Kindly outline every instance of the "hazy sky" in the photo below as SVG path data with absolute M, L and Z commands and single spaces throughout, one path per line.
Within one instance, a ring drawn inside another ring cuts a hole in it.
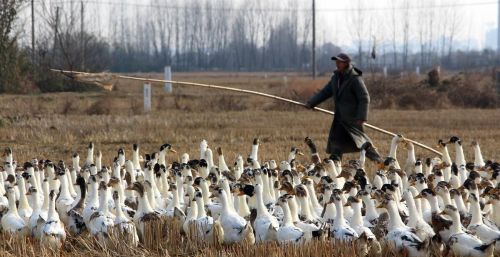
M 360 3 L 363 10 L 363 14 L 370 17 L 365 22 L 373 25 L 371 35 L 367 28 L 364 34 L 367 41 L 376 35 L 378 41 L 392 38 L 386 33 L 390 33 L 392 7 L 397 6 L 399 15 L 401 15 L 401 7 L 405 0 L 316 0 L 318 13 L 317 24 L 318 43 L 332 42 L 343 47 L 353 47 L 354 35 L 346 30 L 351 27 L 353 11 Z M 411 31 L 416 29 L 418 15 L 429 10 L 434 10 L 437 16 L 436 20 L 446 16 L 453 11 L 458 15 L 460 22 L 455 41 L 458 48 L 467 44 L 472 48 L 481 49 L 485 46 L 486 33 L 497 27 L 498 0 L 409 0 L 412 20 L 411 26 L 410 41 L 418 41 L 417 31 Z M 96 21 L 100 24 L 109 22 L 110 3 L 118 3 L 122 2 L 143 5 L 147 5 L 150 0 L 89 0 L 87 19 Z M 264 3 L 273 3 L 269 5 L 288 7 L 284 0 L 260 0 Z M 310 8 L 312 0 L 296 0 L 303 10 Z M 79 0 L 36 0 L 39 4 L 43 1 L 47 4 L 51 2 L 66 2 L 73 1 L 78 4 Z M 106 35 L 107 25 L 92 29 L 100 31 L 102 35 Z M 238 3 L 246 3 L 254 0 L 229 0 Z M 25 8 L 22 13 L 29 16 L 29 8 Z M 160 3 L 170 3 L 164 0 Z M 138 7 L 130 6 L 132 10 Z M 186 0 L 179 0 L 180 4 Z
M 414 17 L 420 12 L 429 8 L 420 8 L 419 6 L 432 7 L 439 13 L 445 13 L 454 10 L 460 18 L 460 27 L 457 33 L 457 41 L 470 41 L 471 46 L 480 48 L 484 47 L 486 34 L 487 31 L 497 28 L 498 0 L 411 0 L 409 5 Z M 319 21 L 325 22 L 319 29 L 318 33 L 320 38 L 335 42 L 341 45 L 351 45 L 352 36 L 344 29 L 349 26 L 349 16 L 353 12 L 348 9 L 356 8 L 358 0 L 345 1 L 333 0 L 317 0 L 318 15 Z M 400 6 L 402 1 L 394 0 L 359 0 L 364 8 L 363 12 L 369 15 L 373 15 L 377 24 L 390 24 L 393 2 Z M 344 11 L 336 11 L 336 9 L 344 9 Z

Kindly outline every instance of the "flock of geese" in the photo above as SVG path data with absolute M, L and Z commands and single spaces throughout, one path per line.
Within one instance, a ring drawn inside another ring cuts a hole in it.
M 133 145 L 131 160 L 127 160 L 124 149 L 119 149 L 111 167 L 103 166 L 101 153 L 94 154 L 94 143 L 88 146 L 85 160 L 81 167 L 79 154 L 73 154 L 69 168 L 63 161 L 33 160 L 18 167 L 11 148 L 5 148 L 3 169 L 0 175 L 0 209 L 2 233 L 36 238 L 43 247 L 57 251 L 64 245 L 67 233 L 77 236 L 88 233 L 104 243 L 114 235 L 118 235 L 129 244 L 138 245 L 147 240 L 146 227 L 150 224 L 163 218 L 171 218 L 180 220 L 182 234 L 204 242 L 227 244 L 245 243 L 256 244 L 267 241 L 275 241 L 281 244 L 300 244 L 314 240 L 329 240 L 355 247 L 358 256 L 381 254 L 383 244 L 412 256 L 428 256 L 432 252 L 452 253 L 458 256 L 491 256 L 500 254 L 500 204 L 499 163 L 483 159 L 479 144 L 473 141 L 474 162 L 466 162 L 463 145 L 459 137 L 451 137 L 448 141 L 438 140 L 442 158 L 417 159 L 412 143 L 398 135 L 392 139 L 390 152 L 384 163 L 379 164 L 373 178 L 365 170 L 365 157 L 363 149 L 358 159 L 345 162 L 321 158 L 312 140 L 306 137 L 305 144 L 311 151 L 311 158 L 303 157 L 304 153 L 298 148 L 292 147 L 286 160 L 280 162 L 259 159 L 259 140 L 254 139 L 249 157 L 238 156 L 231 168 L 227 163 L 221 148 L 216 149 L 216 158 L 205 140 L 200 143 L 200 159 L 191 158 L 187 153 L 181 154 L 179 162 L 167 163 L 167 155 L 177 153 L 170 144 L 163 144 L 157 152 L 140 156 L 138 145 Z M 395 157 L 399 144 L 409 153 L 406 161 L 402 166 Z M 450 158 L 448 146 L 454 147 L 455 159 Z

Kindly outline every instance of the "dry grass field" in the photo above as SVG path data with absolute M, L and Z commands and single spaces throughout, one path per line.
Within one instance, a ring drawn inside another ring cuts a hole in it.
M 59 93 L 35 95 L 0 95 L 0 147 L 13 147 L 15 159 L 20 163 L 33 158 L 70 161 L 72 153 L 79 152 L 83 157 L 85 147 L 91 140 L 103 154 L 103 163 L 109 166 L 118 148 L 123 147 L 130 152 L 133 143 L 139 143 L 142 153 L 157 151 L 160 145 L 168 142 L 180 153 L 187 152 L 194 158 L 198 158 L 199 142 L 205 138 L 212 149 L 219 146 L 225 150 L 226 160 L 233 161 L 238 154 L 249 155 L 252 139 L 256 137 L 261 139 L 260 159 L 285 160 L 291 146 L 297 146 L 307 151 L 304 141 L 305 136 L 312 137 L 323 151 L 332 118 L 327 115 L 267 99 L 227 92 L 174 86 L 174 94 L 165 94 L 161 85 L 153 86 L 152 112 L 143 114 L 142 85 L 121 80 L 113 92 L 73 93 Z M 447 139 L 453 135 L 459 136 L 466 145 L 466 158 L 472 158 L 471 140 L 478 140 L 486 159 L 500 159 L 500 109 L 453 109 L 435 110 L 393 110 L 371 109 L 369 123 L 397 133 L 432 146 L 441 138 Z M 329 78 L 323 77 L 313 81 L 298 74 L 287 74 L 288 82 L 285 87 L 283 74 L 273 73 L 267 74 L 259 73 L 231 74 L 181 73 L 174 75 L 174 80 L 201 82 L 255 90 L 298 99 L 305 99 L 301 95 L 311 94 L 311 89 L 302 89 L 309 85 L 315 88 L 321 87 Z M 324 243 L 317 243 L 301 248 L 283 248 L 273 244 L 268 244 L 255 247 L 199 247 L 178 235 L 178 230 L 172 229 L 165 244 L 171 256 L 353 256 L 354 252 Z M 132 250 L 125 247 L 114 251 L 100 249 L 92 240 L 70 239 L 62 256 L 127 256 L 164 255 L 162 251 L 150 252 L 143 249 Z M 40 256 L 37 243 L 0 240 L 0 255 Z M 367 131 L 383 155 L 388 153 L 390 138 L 372 131 Z M 423 158 L 435 155 L 417 149 L 417 155 Z M 407 154 L 401 148 L 397 155 L 404 160 Z M 159 74 L 140 74 L 154 78 Z M 169 161 L 177 160 L 178 156 L 171 156 Z M 356 158 L 358 155 L 350 155 L 345 158 Z M 308 160 L 306 154 L 301 161 Z M 454 158 L 454 149 L 450 151 Z

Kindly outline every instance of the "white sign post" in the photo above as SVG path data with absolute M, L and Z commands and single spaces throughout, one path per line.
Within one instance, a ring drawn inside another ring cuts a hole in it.
M 164 79 L 167 80 L 171 81 L 172 79 L 171 67 L 169 66 L 165 66 L 164 71 Z M 172 84 L 170 83 L 165 83 L 164 88 L 165 92 L 170 93 L 172 93 Z
M 420 74 L 420 68 L 418 65 L 416 68 L 416 75 L 419 76 Z
M 387 68 L 388 67 L 384 66 L 383 71 L 384 78 L 388 77 L 387 76 Z
M 146 112 L 150 112 L 151 110 L 151 85 L 149 82 L 144 84 L 144 111 Z
M 288 88 L 288 77 L 286 75 L 283 77 L 284 87 L 287 88 Z

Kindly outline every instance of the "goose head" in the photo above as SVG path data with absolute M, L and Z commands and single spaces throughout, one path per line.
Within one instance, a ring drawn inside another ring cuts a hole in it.
M 238 184 L 237 188 L 238 192 L 238 195 L 243 196 L 241 195 L 246 195 L 250 197 L 253 197 L 256 193 L 256 186 L 250 185 L 245 185 L 247 184 L 241 185 L 243 184 Z M 260 185 L 259 186 L 260 188 Z
M 339 189 L 333 189 L 331 194 L 330 199 L 328 203 L 340 203 L 342 202 L 342 198 L 343 194 L 341 190 Z
M 375 207 L 377 208 L 384 209 L 388 209 L 389 205 L 393 203 L 395 201 L 393 196 L 387 194 L 383 194 L 379 202 L 378 206 Z
M 112 199 L 115 201 L 115 205 L 118 206 L 119 206 L 120 201 L 120 197 L 118 191 L 114 190 L 112 195 Z
M 304 185 L 300 184 L 296 186 L 295 187 L 295 195 L 298 197 L 306 197 L 308 196 L 306 187 Z
M 224 189 L 222 187 L 216 186 L 212 188 L 212 195 L 211 193 L 210 198 L 220 198 L 224 193 Z
M 286 194 L 291 195 L 295 195 L 295 190 L 293 186 L 290 182 L 286 181 L 285 181 L 281 183 L 281 187 L 279 189 L 280 191 L 284 191 Z
M 437 144 L 437 148 L 440 149 L 441 149 L 445 148 L 448 143 L 441 139 L 439 139 Z
M 173 149 L 172 145 L 168 143 L 166 143 L 160 146 L 160 152 L 169 153 L 177 153 L 177 151 Z
M 461 145 L 462 143 L 461 144 L 461 140 L 460 138 L 456 136 L 452 136 L 447 143 L 451 143 Z
M 418 195 L 413 198 L 415 199 L 419 199 L 423 198 L 429 200 L 435 197 L 436 197 L 436 195 L 435 191 L 429 188 L 425 188 L 427 189 L 423 189 Z
M 451 205 L 446 205 L 443 210 L 440 214 L 442 215 L 446 215 L 450 216 L 458 214 L 458 210 L 455 206 Z
M 435 192 L 442 197 L 450 194 L 450 189 L 449 191 L 450 186 L 448 182 L 444 181 L 439 181 L 436 186 L 435 188 Z
M 107 184 L 108 187 L 116 188 L 119 184 L 120 183 L 120 179 L 116 177 L 111 177 L 109 180 L 109 182 Z
M 287 194 L 283 194 L 285 195 L 280 196 L 277 201 L 275 205 L 282 207 L 282 208 L 288 205 L 288 203 L 289 195 Z
M 134 182 L 131 187 L 127 188 L 127 190 L 132 190 L 138 193 L 141 198 L 145 196 L 145 188 L 143 184 L 139 182 Z M 171 185 L 170 188 L 170 190 L 172 190 L 176 189 L 175 185 Z
M 31 196 L 36 197 L 37 193 L 37 191 L 36 187 L 32 186 L 30 187 L 29 187 L 26 193 L 27 196 Z
M 345 204 L 344 203 L 344 207 L 348 207 L 351 206 L 351 207 L 361 203 L 361 200 L 357 197 L 353 196 L 349 196 Z
M 295 159 L 296 159 L 297 155 L 302 156 L 305 154 L 298 148 L 294 147 L 292 147 L 290 151 L 288 159 L 289 161 Z

